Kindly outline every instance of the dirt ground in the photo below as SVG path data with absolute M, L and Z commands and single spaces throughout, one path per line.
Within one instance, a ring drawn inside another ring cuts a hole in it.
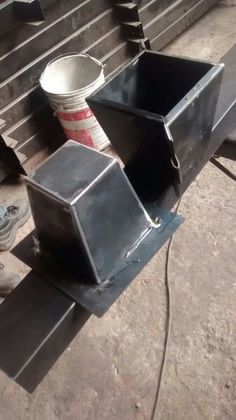
M 221 420 L 236 419 L 236 192 L 234 182 L 209 163 L 184 195 L 179 212 L 187 219 L 174 236 L 170 265 L 170 283 L 172 299 L 172 323 L 167 358 L 156 419 L 197 420 Z M 159 372 L 165 334 L 166 302 L 164 271 L 166 252 L 165 246 L 153 259 L 111 309 L 102 319 L 91 317 L 81 332 L 74 340 L 33 394 L 28 394 L 0 372 L 0 420 L 134 420 L 150 420 Z M 212 10 L 168 47 L 167 52 L 217 61 L 236 41 L 236 1 L 225 1 Z M 24 187 L 6 184 L 0 188 L 0 201 L 9 202 L 23 191 Z M 18 271 L 23 278 L 28 269 L 9 253 L 1 253 L 1 260 L 11 268 Z M 30 231 L 33 225 L 31 220 L 18 233 L 18 241 Z M 236 172 L 235 162 L 220 159 L 227 167 Z

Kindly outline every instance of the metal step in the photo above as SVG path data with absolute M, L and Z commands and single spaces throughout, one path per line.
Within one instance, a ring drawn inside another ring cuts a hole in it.
M 6 36 L 5 40 L 6 42 L 9 37 L 9 41 L 14 41 L 14 32 L 15 34 L 15 41 L 21 39 L 21 41 L 36 32 L 43 27 L 65 13 L 85 0 L 44 0 L 44 11 L 45 23 L 40 22 L 39 26 L 28 25 L 20 20 L 17 15 L 14 3 L 15 2 L 11 1 L 3 2 L 0 6 L 0 37 Z M 4 46 L 2 45 L 0 49 L 0 53 L 2 53 L 1 48 L 5 49 L 13 44 L 11 42 Z
M 37 85 L 18 97 L 13 101 L 5 107 L 0 110 L 0 134 L 5 132 L 19 121 L 25 118 L 29 114 L 30 114 L 39 108 L 48 101 L 45 95 L 38 85 Z
M 36 84 L 43 70 L 49 61 L 62 54 L 77 51 L 81 51 L 114 27 L 114 20 L 113 9 L 109 9 L 91 21 L 89 26 L 87 25 L 83 27 L 52 48 L 25 67 L 0 84 L 0 108 L 4 107 L 18 96 L 32 87 Z
M 174 2 L 171 6 L 164 10 L 161 14 L 154 18 L 146 24 L 144 26 L 144 32 L 146 37 L 152 39 L 168 27 L 178 19 L 182 16 L 199 2 L 199 0 L 179 0 Z
M 21 144 L 27 145 L 27 160 L 31 158 L 33 154 L 42 149 L 45 145 L 45 140 L 49 141 L 48 135 L 45 138 L 43 127 L 46 126 L 48 132 L 52 133 L 51 141 L 53 141 L 53 135 L 56 135 L 59 129 L 59 123 L 56 118 L 53 117 L 53 113 L 49 105 L 45 104 L 16 123 L 7 130 L 4 130 L 3 135 L 5 142 L 18 150 Z M 120 64 L 124 61 L 123 56 L 123 50 L 120 51 L 120 26 L 114 28 L 101 38 L 84 50 L 88 53 L 99 59 L 103 60 L 106 64 L 108 61 L 109 67 L 104 69 L 106 73 L 110 67 L 113 71 L 114 62 Z M 31 95 L 35 94 L 35 97 L 42 99 L 43 103 L 47 100 L 45 95 L 44 95 L 38 86 L 34 91 L 31 91 Z M 111 45 L 118 45 L 118 49 L 113 49 L 110 55 L 110 51 Z M 24 100 L 30 99 L 26 97 Z M 24 149 L 20 149 L 21 153 Z
M 150 0 L 146 2 L 140 7 L 139 5 L 139 13 L 140 19 L 143 25 L 144 25 L 152 20 L 165 10 L 171 5 L 177 1 L 175 0 L 161 0 L 163 1 L 155 0 Z
M 30 114 L 47 102 L 47 99 L 40 87 L 37 85 L 19 97 L 13 102 L 8 105 L 0 111 L 0 133 L 4 133 L 13 125 L 22 119 L 27 115 Z M 103 36 L 99 38 L 93 43 L 88 46 L 84 51 L 98 59 L 101 58 L 109 52 L 111 48 L 119 44 L 122 38 L 121 35 L 121 30 L 120 26 L 116 26 L 109 31 Z
M 12 75 L 44 53 L 85 25 L 91 23 L 89 22 L 107 9 L 107 0 L 102 0 L 94 4 L 94 0 L 90 0 L 83 3 L 53 22 L 51 25 L 46 26 L 22 43 L 17 45 L 16 47 L 12 49 L 0 58 L 0 64 L 1 68 L 0 77 L 0 83 L 10 76 Z
M 177 36 L 183 32 L 187 28 L 197 20 L 213 6 L 219 1 L 217 0 L 201 0 L 201 1 L 176 21 L 150 41 L 152 49 L 157 51 L 163 48 Z
M 49 105 L 46 104 L 31 114 L 27 115 L 25 118 L 18 122 L 3 134 L 3 138 L 6 143 L 10 145 L 10 140 L 14 141 L 14 149 L 19 147 L 23 143 L 29 139 L 38 132 L 46 127 L 49 130 L 56 128 L 56 125 L 58 125 L 57 119 L 53 116 L 53 112 Z
M 132 2 L 126 2 L 122 3 L 118 2 L 119 3 L 116 3 L 115 7 L 118 12 L 118 15 L 121 22 L 124 21 L 139 21 L 139 15 L 138 8 L 136 4 Z
M 126 42 L 124 42 L 115 48 L 104 57 L 101 60 L 105 66 L 105 75 L 108 76 L 123 63 L 128 60 L 131 56 L 131 50 L 129 46 Z
M 55 120 L 55 125 L 42 128 L 30 138 L 22 144 L 15 151 L 18 156 L 19 152 L 21 156 L 20 161 L 24 168 L 26 163 L 38 152 L 46 148 L 50 151 L 50 144 L 54 144 L 55 140 L 60 136 L 62 139 L 61 144 L 65 142 L 66 140 L 65 136 L 60 125 Z

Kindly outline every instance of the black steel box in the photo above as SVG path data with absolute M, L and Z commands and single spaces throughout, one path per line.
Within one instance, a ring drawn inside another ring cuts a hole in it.
M 124 173 L 117 161 L 109 156 L 81 145 L 73 141 L 69 141 L 56 152 L 38 169 L 30 177 L 26 178 L 26 184 L 38 239 L 42 254 L 47 253 L 54 257 L 65 271 L 69 270 L 78 275 L 78 281 L 99 283 L 110 280 L 117 272 L 123 259 L 125 266 L 125 257 L 135 243 L 150 226 L 151 221 Z
M 125 165 L 125 171 L 141 200 L 150 201 L 157 200 L 170 184 L 174 184 L 178 188 L 183 179 L 191 179 L 192 169 L 201 163 L 203 155 L 208 145 L 211 133 L 224 65 L 208 63 L 196 60 L 171 56 L 146 50 L 130 62 L 116 75 L 87 99 L 88 103 Z

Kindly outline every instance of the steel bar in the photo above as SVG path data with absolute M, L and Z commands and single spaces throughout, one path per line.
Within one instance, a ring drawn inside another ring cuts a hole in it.
M 17 15 L 18 15 L 17 11 L 18 7 L 14 0 L 8 0 L 0 3 L 0 36 L 7 35 L 10 31 L 17 30 L 20 25 L 21 27 L 24 23 L 19 19 Z M 51 10 L 49 10 L 49 17 L 48 15 L 48 11 L 44 9 L 48 8 L 53 10 L 54 20 L 58 14 L 63 13 L 74 5 L 78 4 L 78 0 L 65 0 L 61 1 L 61 4 L 58 8 L 56 0 L 40 0 L 41 4 L 41 8 L 44 10 L 45 18 L 48 22 Z M 80 0 L 81 3 L 84 0 Z
M 155 17 L 144 25 L 144 32 L 146 36 L 152 39 L 157 35 L 167 28 L 167 27 L 178 20 L 182 15 L 188 11 L 198 3 L 199 3 L 199 0 L 183 0 L 180 2 L 176 2 L 156 17 Z
M 55 46 L 23 68 L 0 84 L 0 108 L 5 106 L 32 87 L 37 83 L 42 72 L 49 61 L 61 54 L 73 52 L 78 50 L 78 42 L 80 46 L 80 51 L 88 47 L 108 31 L 114 28 L 115 21 L 112 9 L 108 9 L 90 22 L 90 26 L 86 25 L 73 33 Z
M 0 307 L 0 313 L 1 325 L 0 329 L 4 339 L 1 340 L 0 353 L 0 367 L 5 372 L 13 379 L 29 391 L 33 390 L 54 363 L 89 317 L 90 313 L 78 305 L 63 293 L 46 281 L 39 277 L 31 271 L 19 286 Z M 20 302 L 25 306 L 21 306 Z
M 214 165 L 220 170 L 224 173 L 234 181 L 236 181 L 236 175 L 231 171 L 223 165 L 215 158 L 211 158 L 210 161 L 213 165 Z
M 161 14 L 174 3 L 177 1 L 175 0 L 165 0 L 161 1 L 157 0 L 150 0 L 144 4 L 142 4 L 138 5 L 139 9 L 140 20 L 142 21 L 143 25 L 144 25 L 156 18 Z
M 180 34 L 187 28 L 197 20 L 212 7 L 219 1 L 217 0 L 201 0 L 193 7 L 186 12 L 176 20 L 168 26 L 161 32 L 152 39 L 150 40 L 152 49 L 155 50 L 160 50 L 170 42 L 177 36 Z

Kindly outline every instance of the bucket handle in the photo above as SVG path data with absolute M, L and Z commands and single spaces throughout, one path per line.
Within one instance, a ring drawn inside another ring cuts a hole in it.
M 47 64 L 44 70 L 39 79 L 39 81 L 42 79 L 45 72 L 48 66 L 49 66 L 54 62 L 61 58 L 65 57 L 74 56 L 82 56 L 87 57 L 91 59 L 97 64 L 101 67 L 103 71 L 105 67 L 105 65 L 95 58 L 91 56 L 85 52 L 77 53 L 79 52 L 72 52 L 70 53 L 64 53 L 56 57 L 47 63 Z
M 85 52 L 77 53 L 79 52 L 71 52 L 69 53 L 64 53 L 56 57 L 50 61 L 47 65 L 47 66 L 54 62 L 55 61 L 59 59 L 64 57 L 75 56 L 82 56 L 87 57 L 91 59 L 96 62 L 96 64 L 100 65 L 103 68 L 106 66 L 94 57 L 91 56 Z

